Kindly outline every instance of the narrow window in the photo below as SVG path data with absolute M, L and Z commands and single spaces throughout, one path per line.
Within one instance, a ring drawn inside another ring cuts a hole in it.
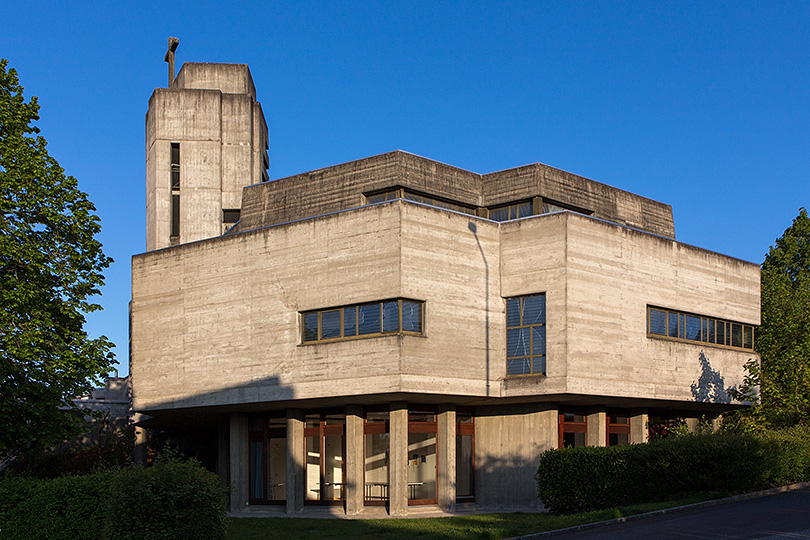
M 456 498 L 457 502 L 464 502 L 473 501 L 475 492 L 474 441 L 474 419 L 471 413 L 467 413 L 459 411 L 457 415 L 456 438 Z
M 175 237 L 179 237 L 180 233 L 180 199 L 179 192 L 173 192 L 171 198 L 172 204 L 171 227 L 171 236 Z
M 171 190 L 180 190 L 180 147 L 179 143 L 171 143 Z
M 171 228 L 170 235 L 173 237 L 179 237 L 180 233 L 180 147 L 179 143 L 171 143 L 170 158 L 171 205 Z

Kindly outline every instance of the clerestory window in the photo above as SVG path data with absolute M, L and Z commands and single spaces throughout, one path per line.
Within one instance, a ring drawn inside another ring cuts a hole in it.
M 507 376 L 519 375 L 546 374 L 546 314 L 545 293 L 533 295 L 507 298 Z
M 371 204 L 378 203 L 390 200 L 403 199 L 453 211 L 471 215 L 475 215 L 475 208 L 456 202 L 436 197 L 402 188 L 395 188 L 384 191 L 365 195 L 366 204 Z

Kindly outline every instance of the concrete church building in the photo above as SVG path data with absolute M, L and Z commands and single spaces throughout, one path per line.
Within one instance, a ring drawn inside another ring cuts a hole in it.
M 147 252 L 132 257 L 131 372 L 134 410 L 143 415 L 143 425 L 168 432 L 235 488 L 230 502 L 233 515 L 303 514 L 326 511 L 343 515 L 408 514 L 427 504 L 451 513 L 458 507 L 539 507 L 533 476 L 542 451 L 565 446 L 641 443 L 673 418 L 713 417 L 736 406 L 727 391 L 743 380 L 743 364 L 753 357 L 754 329 L 760 318 L 760 278 L 758 265 L 676 242 L 671 206 L 538 163 L 483 175 L 397 151 L 268 182 L 267 128 L 247 65 L 186 63 L 174 79 L 172 62 L 169 87 L 154 90 L 146 118 Z

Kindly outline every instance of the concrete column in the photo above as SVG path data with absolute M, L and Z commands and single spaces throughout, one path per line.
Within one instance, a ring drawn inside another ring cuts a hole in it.
M 647 410 L 635 410 L 631 411 L 630 422 L 630 443 L 635 444 L 646 443 L 648 440 L 648 428 L 649 420 Z
M 288 409 L 287 414 L 287 440 L 286 487 L 286 513 L 295 513 L 303 509 L 305 476 L 304 417 L 302 409 Z
M 137 423 L 144 419 L 144 415 L 140 413 L 135 413 L 133 420 L 135 422 L 134 439 L 133 460 L 136 464 L 144 466 L 146 465 L 147 457 L 147 444 L 148 440 L 146 428 L 137 425 Z
M 439 405 L 437 423 L 437 443 L 438 503 L 441 508 L 449 513 L 455 511 L 456 493 L 456 413 L 454 404 Z
M 230 511 L 240 511 L 248 505 L 249 489 L 249 428 L 247 415 L 240 413 L 233 413 L 230 415 L 229 474 L 230 481 L 233 489 L 230 498 Z
M 229 421 L 227 419 L 218 421 L 217 454 L 217 473 L 223 486 L 230 486 L 230 462 L 229 458 L 230 432 Z
M 594 409 L 589 411 L 586 417 L 586 437 L 588 446 L 607 446 L 607 432 L 606 413 L 604 409 Z
M 408 415 L 407 402 L 391 402 L 390 407 L 389 424 L 390 436 L 389 487 L 389 510 L 391 515 L 398 516 L 407 515 L 408 507 Z
M 360 405 L 348 405 L 346 412 L 346 436 L 345 440 L 346 454 L 346 476 L 345 480 L 346 498 L 346 513 L 350 515 L 357 514 L 363 509 L 364 501 L 364 433 L 363 410 Z

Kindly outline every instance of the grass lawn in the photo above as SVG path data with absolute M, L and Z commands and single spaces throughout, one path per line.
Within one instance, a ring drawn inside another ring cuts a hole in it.
M 713 494 L 657 503 L 651 503 L 573 515 L 558 516 L 547 514 L 507 513 L 473 515 L 438 518 L 406 519 L 318 519 L 296 518 L 229 518 L 230 540 L 301 539 L 364 539 L 409 540 L 416 538 L 424 540 L 473 539 L 495 540 L 611 519 L 671 507 L 685 505 L 721 496 L 724 494 Z

